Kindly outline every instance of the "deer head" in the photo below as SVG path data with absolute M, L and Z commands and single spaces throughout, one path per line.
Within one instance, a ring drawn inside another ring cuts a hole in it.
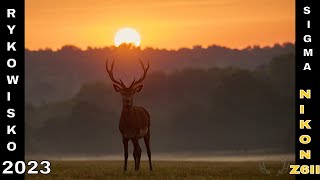
M 108 59 L 106 62 L 106 69 L 108 73 L 111 80 L 112 80 L 114 89 L 115 91 L 120 93 L 122 96 L 123 105 L 128 108 L 132 107 L 133 103 L 133 95 L 141 91 L 143 87 L 142 83 L 146 76 L 149 68 L 149 63 L 148 61 L 148 66 L 145 68 L 144 64 L 142 62 L 140 58 L 139 60 L 143 70 L 143 75 L 136 82 L 135 78 L 129 87 L 126 87 L 124 84 L 120 78 L 119 81 L 115 80 L 114 76 L 113 75 L 114 59 L 113 61 L 110 69 L 109 70 L 108 63 Z

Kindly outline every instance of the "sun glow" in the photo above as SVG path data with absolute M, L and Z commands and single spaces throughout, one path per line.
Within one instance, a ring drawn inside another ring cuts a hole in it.
M 124 43 L 130 44 L 131 43 L 135 45 L 135 46 L 139 46 L 140 44 L 140 36 L 138 32 L 134 29 L 130 28 L 121 28 L 123 29 L 118 30 L 115 35 L 114 39 L 114 43 L 117 47 Z

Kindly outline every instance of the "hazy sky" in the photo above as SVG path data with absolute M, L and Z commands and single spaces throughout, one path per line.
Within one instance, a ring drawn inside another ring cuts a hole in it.
M 26 47 L 30 49 L 36 49 L 49 47 L 55 49 L 67 44 L 75 45 L 81 48 L 86 48 L 87 46 L 98 47 L 113 45 L 113 39 L 117 30 L 123 27 L 131 27 L 136 29 L 141 35 L 141 44 L 142 48 L 148 46 L 160 48 L 176 49 L 182 47 L 191 47 L 194 45 L 201 45 L 205 47 L 212 44 L 222 45 L 234 48 L 243 48 L 249 45 L 259 45 L 263 46 L 286 42 L 294 42 L 295 31 L 294 22 L 294 0 L 160 0 L 65 0 L 26 0 Z

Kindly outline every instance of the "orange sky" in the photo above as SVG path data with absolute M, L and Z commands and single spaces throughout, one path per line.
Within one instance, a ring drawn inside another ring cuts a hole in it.
M 176 49 L 182 47 L 191 47 L 194 45 L 201 45 L 205 47 L 214 44 L 226 46 L 234 48 L 243 48 L 250 45 L 259 45 L 263 46 L 286 42 L 294 42 L 295 33 L 294 20 L 294 0 L 57 0 L 53 1 L 39 0 L 26 0 L 26 48 L 31 49 L 48 48 L 57 49 L 64 45 L 69 44 L 75 45 L 81 48 L 86 48 L 87 46 L 98 47 L 113 45 L 113 40 L 115 33 L 119 28 L 126 27 L 131 27 L 136 29 L 141 35 L 141 44 L 142 48 L 149 46 L 157 48 L 161 48 Z

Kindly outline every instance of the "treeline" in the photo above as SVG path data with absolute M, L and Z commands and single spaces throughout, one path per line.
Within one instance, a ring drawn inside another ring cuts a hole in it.
M 151 115 L 151 143 L 153 152 L 179 152 L 183 151 L 202 152 L 227 151 L 242 152 L 260 150 L 267 152 L 294 152 L 294 54 L 286 54 L 274 58 L 268 63 L 253 70 L 242 69 L 234 67 L 213 67 L 208 69 L 190 68 L 175 71 L 169 74 L 162 72 L 152 72 L 146 78 L 142 92 L 134 97 L 134 104 L 146 107 Z M 84 85 L 72 98 L 53 103 L 43 103 L 37 106 L 30 103 L 26 104 L 26 148 L 27 154 L 51 154 L 78 155 L 117 153 L 122 153 L 121 135 L 118 130 L 118 125 L 121 109 L 121 96 L 114 92 L 111 85 L 104 80 L 92 82 Z
M 48 49 L 35 51 L 26 50 L 25 54 L 26 60 L 26 101 L 33 104 L 38 104 L 60 100 L 74 96 L 83 84 L 97 80 L 106 81 L 105 62 L 108 57 L 109 59 L 116 58 L 116 63 L 115 68 L 117 76 L 123 76 L 124 79 L 134 74 L 140 73 L 138 58 L 141 58 L 144 62 L 149 61 L 151 66 L 149 72 L 161 72 L 170 73 L 192 67 L 195 68 L 207 69 L 213 67 L 232 67 L 252 70 L 264 64 L 269 63 L 272 58 L 279 55 L 294 52 L 294 44 L 287 43 L 281 45 L 277 44 L 272 47 L 250 47 L 243 49 L 232 49 L 214 45 L 204 48 L 200 46 L 196 46 L 191 49 L 186 48 L 182 48 L 178 50 L 154 49 L 150 48 L 143 49 L 135 48 L 131 46 L 122 46 L 118 48 L 113 47 L 80 49 L 74 46 L 66 46 L 56 51 Z

